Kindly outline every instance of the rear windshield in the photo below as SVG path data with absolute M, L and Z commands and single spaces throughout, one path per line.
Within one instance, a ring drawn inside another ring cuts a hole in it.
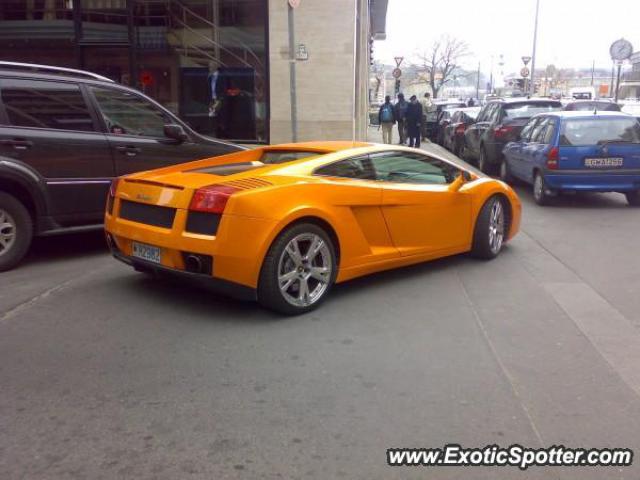
M 561 129 L 560 145 L 567 146 L 584 146 L 615 142 L 626 143 L 640 143 L 640 123 L 634 118 L 613 118 L 593 117 L 595 118 L 569 119 L 564 122 Z
M 323 154 L 326 152 L 309 151 L 281 150 L 265 150 L 257 161 L 258 161 L 264 164 L 279 164 Z
M 510 119 L 521 118 L 529 118 L 540 113 L 545 113 L 553 111 L 561 110 L 562 106 L 560 102 L 538 102 L 532 103 L 519 102 L 517 103 L 509 103 L 504 105 L 506 117 Z

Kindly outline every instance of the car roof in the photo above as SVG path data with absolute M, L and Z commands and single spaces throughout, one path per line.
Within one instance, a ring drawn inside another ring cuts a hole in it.
M 633 115 L 628 114 L 624 112 L 614 111 L 599 111 L 595 112 L 587 110 L 588 111 L 558 111 L 539 114 L 537 116 L 547 115 L 548 116 L 554 116 L 562 119 L 577 118 L 612 117 L 633 118 Z
M 309 142 L 288 143 L 275 145 L 264 147 L 265 150 L 302 150 L 315 151 L 329 153 L 358 148 L 373 146 L 375 144 L 367 142 L 345 141 L 307 141 Z
M 516 103 L 556 103 L 560 104 L 560 101 L 548 98 L 529 98 L 522 96 L 524 97 L 512 97 L 502 98 L 494 100 L 493 99 L 488 103 L 503 103 L 507 104 Z

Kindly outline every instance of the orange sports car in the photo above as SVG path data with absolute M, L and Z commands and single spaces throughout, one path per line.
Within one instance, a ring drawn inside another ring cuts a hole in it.
M 170 273 L 205 281 L 232 296 L 257 300 L 265 307 L 286 314 L 298 314 L 314 309 L 326 298 L 333 284 L 371 273 L 470 251 L 476 257 L 492 259 L 519 229 L 522 205 L 513 190 L 503 182 L 487 177 L 468 166 L 425 151 L 398 146 L 345 142 L 315 142 L 269 146 L 121 177 L 113 182 L 108 198 L 105 224 L 107 240 L 114 256 L 137 270 L 150 273 Z

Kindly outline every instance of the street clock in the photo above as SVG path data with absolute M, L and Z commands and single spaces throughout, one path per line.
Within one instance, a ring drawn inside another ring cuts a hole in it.
M 610 48 L 610 54 L 612 59 L 619 62 L 623 61 L 627 59 L 631 56 L 633 52 L 633 48 L 632 44 L 628 41 L 624 39 L 619 39 L 612 44 Z

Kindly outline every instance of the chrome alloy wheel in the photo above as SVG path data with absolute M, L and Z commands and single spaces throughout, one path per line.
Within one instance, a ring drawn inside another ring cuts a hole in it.
M 502 246 L 504 238 L 504 232 L 505 222 L 504 209 L 502 203 L 496 200 L 491 209 L 489 220 L 489 245 L 493 253 L 497 254 L 500 250 Z
M 16 223 L 12 216 L 6 211 L 0 208 L 0 256 L 8 252 L 14 244 L 16 233 Z
M 533 190 L 535 199 L 540 203 L 543 199 L 545 194 L 544 187 L 544 183 L 542 175 L 538 174 L 537 174 L 534 179 L 534 183 Z
M 326 291 L 331 281 L 332 275 L 332 265 L 331 250 L 324 240 L 318 235 L 313 233 L 303 233 L 296 236 L 287 244 L 280 257 L 278 265 L 278 285 L 285 300 L 292 305 L 299 307 L 307 307 L 318 301 Z

